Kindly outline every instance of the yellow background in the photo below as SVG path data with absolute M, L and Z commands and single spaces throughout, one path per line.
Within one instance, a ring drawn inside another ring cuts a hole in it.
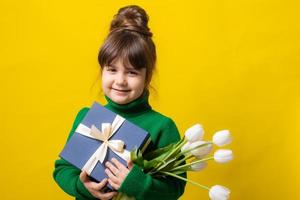
M 168 0 L 120 1 L 103 1 L 99 0 L 85 1 L 36 0 L 20 1 L 1 0 L 0 5 L 0 79 L 1 101 L 0 125 L 1 131 L 1 182 L 0 188 L 1 198 L 6 200 L 15 199 L 73 199 L 60 190 L 52 178 L 53 164 L 64 144 L 76 114 L 81 107 L 90 105 L 95 100 L 106 103 L 99 93 L 100 83 L 95 81 L 99 73 L 97 61 L 98 49 L 107 33 L 110 21 L 119 8 L 128 4 L 137 4 L 145 8 L 150 17 L 149 25 L 153 32 L 158 54 L 158 69 L 152 84 L 156 91 L 152 90 L 151 101 L 154 108 L 171 117 L 175 120 L 181 132 L 195 123 L 202 123 L 206 132 L 206 139 L 210 139 L 215 130 L 230 129 L 234 137 L 234 142 L 228 147 L 233 149 L 235 158 L 231 163 L 222 165 L 211 162 L 205 171 L 188 175 L 191 179 L 210 186 L 216 184 L 224 185 L 232 190 L 232 200 L 300 199 L 300 158 L 298 154 L 299 148 L 300 113 L 299 26 L 299 3 L 295 0 L 267 0 L 255 1 L 251 0 L 175 1 Z M 182 200 L 193 199 L 208 199 L 207 192 L 192 185 L 188 184 Z

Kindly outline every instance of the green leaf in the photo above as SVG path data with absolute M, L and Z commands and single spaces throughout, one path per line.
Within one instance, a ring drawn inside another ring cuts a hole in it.
M 144 167 L 146 168 L 144 169 L 148 169 L 147 170 L 154 167 L 159 161 L 155 160 L 147 161 L 146 159 L 145 162 L 143 163 L 145 163 Z
M 156 169 L 156 171 L 165 171 L 165 169 L 172 168 L 176 160 L 175 158 L 171 159 L 170 159 L 161 163 L 163 163 L 161 166 Z
M 131 154 L 131 159 L 133 163 L 141 167 L 142 168 L 144 168 L 144 160 L 142 156 L 142 154 L 139 150 L 135 149 L 131 151 L 130 156 Z
M 181 170 L 176 170 L 171 172 L 171 173 L 175 174 L 179 175 L 177 174 L 182 174 L 188 171 L 183 169 Z
M 156 150 L 150 152 L 145 155 L 144 154 L 144 158 L 148 159 L 146 160 L 151 160 L 163 155 L 164 154 L 174 147 L 177 144 L 173 143 L 165 147 L 156 149 Z
M 163 177 L 165 177 L 166 176 L 165 171 L 163 172 L 158 172 L 152 175 L 152 177 L 158 178 Z M 178 175 L 182 174 L 186 172 L 185 170 L 175 170 L 177 171 L 173 171 L 170 173 Z
M 133 149 L 130 153 L 130 157 L 132 162 L 135 163 L 137 159 L 137 149 Z

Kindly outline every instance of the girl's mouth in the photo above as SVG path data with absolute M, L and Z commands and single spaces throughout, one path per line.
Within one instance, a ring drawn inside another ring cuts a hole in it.
M 129 92 L 130 90 L 119 89 L 113 88 L 111 89 L 115 90 L 119 92 Z

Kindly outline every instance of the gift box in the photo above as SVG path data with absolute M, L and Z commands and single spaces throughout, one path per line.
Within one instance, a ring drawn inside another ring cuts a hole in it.
M 130 151 L 134 149 L 139 149 L 142 151 L 146 148 L 150 141 L 150 136 L 148 132 L 137 126 L 127 120 L 104 107 L 96 102 L 94 102 L 92 106 L 76 129 L 74 133 L 65 146 L 60 155 L 60 157 L 80 169 L 87 171 L 90 176 L 99 182 L 108 176 L 104 173 L 105 167 L 105 162 L 112 159 L 113 157 L 117 159 L 127 167 L 127 160 L 130 160 Z

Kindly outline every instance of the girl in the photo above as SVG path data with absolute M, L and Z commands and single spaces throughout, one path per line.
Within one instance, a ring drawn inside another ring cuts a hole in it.
M 98 60 L 101 67 L 102 83 L 102 88 L 108 103 L 105 107 L 129 120 L 150 133 L 152 142 L 147 148 L 145 153 L 178 141 L 180 138 L 176 125 L 171 119 L 153 110 L 148 102 L 149 92 L 148 88 L 151 80 L 156 61 L 156 53 L 155 46 L 152 40 L 152 34 L 148 27 L 148 17 L 145 11 L 139 6 L 133 5 L 119 9 L 111 23 L 110 31 L 99 52 Z M 159 178 L 153 178 L 149 175 L 144 173 L 139 166 L 128 163 L 128 168 L 115 159 L 105 162 L 107 178 L 98 183 L 94 182 L 87 176 L 86 172 L 82 172 L 65 161 L 60 159 L 55 162 L 54 179 L 65 192 L 79 199 L 100 199 L 104 200 L 113 198 L 119 192 L 125 193 L 129 196 L 131 196 L 138 200 L 173 200 L 177 199 L 184 193 L 185 182 L 171 177 Z M 83 108 L 78 113 L 75 120 L 68 139 L 71 137 L 74 131 L 90 108 Z M 102 189 L 109 183 L 116 191 L 106 192 Z M 186 174 L 181 175 L 186 177 Z

